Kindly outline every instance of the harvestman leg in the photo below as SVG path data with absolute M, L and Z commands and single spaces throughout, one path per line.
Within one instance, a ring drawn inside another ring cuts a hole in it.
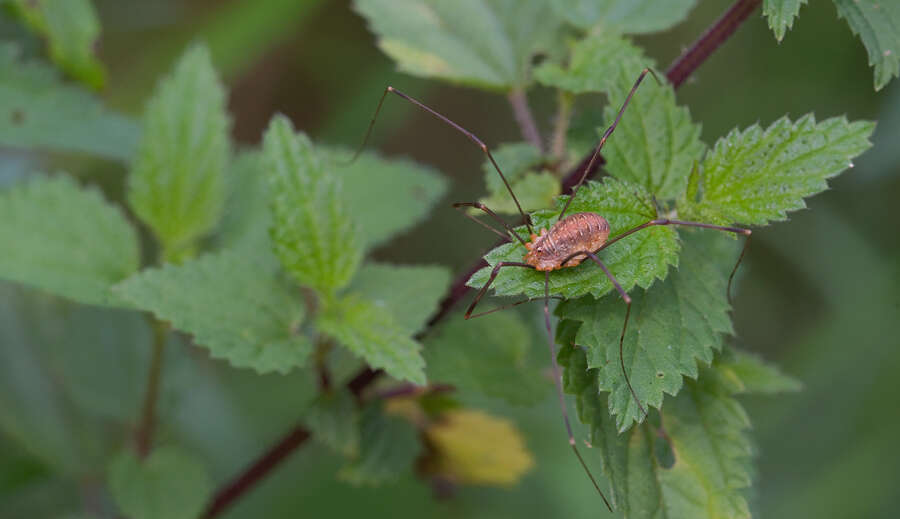
M 362 143 L 350 162 L 355 161 L 365 146 L 372 132 L 376 119 L 389 92 L 402 98 L 432 115 L 461 133 L 480 148 L 485 154 L 494 168 L 500 176 L 506 188 L 512 197 L 530 233 L 534 233 L 530 219 L 522 208 L 509 183 L 491 153 L 487 145 L 473 133 L 467 130 L 443 115 L 414 98 L 398 90 L 392 86 L 387 86 L 378 104 L 375 112 L 370 122 Z

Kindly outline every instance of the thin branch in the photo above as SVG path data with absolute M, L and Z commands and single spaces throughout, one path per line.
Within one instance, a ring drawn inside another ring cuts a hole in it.
M 704 34 L 673 63 L 666 72 L 666 76 L 674 88 L 678 88 L 715 50 L 731 36 L 740 25 L 760 4 L 763 0 L 737 0 Z
M 761 2 L 761 0 L 738 0 L 728 11 L 713 24 L 696 43 L 670 66 L 666 76 L 675 89 L 724 42 Z M 203 518 L 212 518 L 250 488 L 309 438 L 311 433 L 299 425 L 254 463 L 231 483 L 217 492 Z M 480 259 L 454 280 L 447 295 L 441 302 L 438 310 L 427 323 L 426 331 L 440 322 L 465 295 L 468 291 L 466 284 L 471 275 L 485 265 L 484 259 Z M 363 391 L 381 375 L 382 371 L 364 368 L 346 386 L 359 398 Z M 562 180 L 563 193 L 568 193 L 581 177 L 590 162 L 591 152 Z M 521 128 L 527 139 L 543 150 L 540 138 L 526 103 L 524 105 L 525 123 L 519 121 Z M 601 156 L 586 177 L 591 178 L 604 161 Z M 518 121 L 520 115 L 512 92 L 509 97 Z M 527 126 L 534 128 L 532 136 L 527 135 Z M 418 337 L 425 335 L 423 330 Z
M 228 483 L 217 492 L 204 513 L 201 517 L 205 519 L 212 518 L 222 512 L 272 470 L 292 452 L 310 437 L 311 433 L 301 425 L 298 425 L 259 458 L 245 469 L 238 477 Z
M 560 89 L 558 96 L 558 108 L 554 123 L 554 129 L 551 141 L 550 153 L 556 159 L 561 160 L 566 158 L 566 138 L 570 123 L 574 101 L 574 96 L 569 92 Z
M 162 369 L 167 329 L 166 325 L 148 316 L 151 323 L 153 334 L 152 357 L 148 373 L 146 391 L 142 407 L 141 420 L 135 435 L 135 441 L 137 453 L 140 458 L 144 458 L 149 453 L 156 421 L 155 416 L 156 403 L 158 399 L 159 387 Z
M 515 119 L 519 126 L 523 137 L 543 153 L 545 151 L 543 142 L 536 124 L 528 104 L 527 97 L 524 90 L 517 88 L 510 91 L 508 95 L 508 99 L 512 107 Z

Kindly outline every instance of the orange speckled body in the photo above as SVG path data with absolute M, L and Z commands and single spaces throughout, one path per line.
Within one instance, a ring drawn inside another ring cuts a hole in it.
M 542 229 L 539 236 L 532 234 L 530 243 L 525 244 L 529 251 L 524 257 L 524 261 L 539 271 L 547 271 L 576 266 L 588 256 L 584 255 L 577 256 L 564 264 L 562 262 L 575 253 L 583 251 L 594 251 L 600 248 L 607 240 L 610 230 L 607 220 L 598 214 L 585 212 L 572 214 L 557 222 L 549 231 Z

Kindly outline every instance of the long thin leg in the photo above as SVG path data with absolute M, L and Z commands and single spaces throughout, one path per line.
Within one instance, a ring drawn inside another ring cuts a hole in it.
M 490 209 L 480 202 L 458 202 L 451 205 L 456 209 L 463 207 L 472 207 L 480 210 L 486 213 L 505 228 L 509 234 L 513 236 L 524 246 L 526 246 L 526 244 L 519 234 L 514 231 L 506 222 Z M 462 210 L 463 215 L 473 220 L 499 235 L 508 239 L 509 237 L 503 233 L 500 232 Z
M 606 266 L 594 253 L 588 252 L 582 252 L 600 267 L 614 286 L 622 298 L 626 306 L 625 318 L 620 336 L 619 347 L 619 358 L 621 371 L 628 387 L 636 404 L 644 417 L 648 414 L 637 395 L 630 381 L 627 371 L 625 367 L 623 354 L 624 340 L 629 320 L 632 300 Z
M 550 352 L 554 382 L 556 386 L 557 394 L 568 436 L 569 443 L 586 473 L 600 495 L 610 512 L 613 512 L 612 507 L 599 486 L 577 448 L 577 446 L 570 423 L 563 393 L 560 369 L 556 359 L 556 354 L 549 310 L 549 271 L 545 271 L 545 288 L 544 309 L 545 323 L 548 336 L 548 344 Z
M 511 266 L 527 268 L 535 268 L 527 263 L 517 262 L 498 262 L 493 268 L 487 282 L 479 291 L 467 310 L 464 316 L 465 319 L 470 319 L 475 308 L 478 303 L 484 295 L 497 276 L 501 268 Z
M 461 133 L 478 146 L 484 152 L 494 168 L 500 176 L 503 182 L 514 201 L 526 225 L 532 234 L 533 231 L 530 220 L 522 208 L 511 187 L 505 176 L 496 162 L 487 145 L 474 134 L 416 99 L 398 90 L 391 86 L 387 86 L 378 104 L 375 112 L 370 122 L 363 140 L 359 148 L 354 155 L 351 162 L 356 160 L 366 145 L 374 127 L 375 122 L 388 93 L 392 93 L 404 99 L 429 113 Z
M 744 228 L 725 226 L 696 222 L 666 219 L 656 219 L 642 224 L 623 233 L 610 240 L 594 252 L 597 253 L 618 241 L 638 231 L 651 226 L 672 225 L 686 226 L 717 230 L 727 232 L 743 235 L 747 237 L 741 252 L 729 276 L 726 293 L 730 305 L 732 300 L 731 291 L 732 281 L 747 250 L 752 230 Z M 576 253 L 568 257 L 563 263 L 564 265 L 571 259 L 584 253 Z
M 490 314 L 527 303 L 538 300 L 542 300 L 545 298 L 530 298 L 521 300 L 489 310 L 473 314 L 468 318 L 472 319 Z M 560 296 L 550 296 L 551 299 L 563 300 L 564 298 Z
M 639 75 L 620 109 L 614 121 L 604 133 L 594 151 L 588 164 L 579 180 L 572 189 L 572 193 L 559 215 L 557 221 L 562 219 L 572 201 L 574 200 L 580 187 L 584 182 L 587 176 L 600 156 L 601 151 L 606 141 L 615 129 L 623 115 L 625 110 L 638 87 L 648 73 L 652 74 L 659 84 L 659 80 L 651 69 L 645 68 Z

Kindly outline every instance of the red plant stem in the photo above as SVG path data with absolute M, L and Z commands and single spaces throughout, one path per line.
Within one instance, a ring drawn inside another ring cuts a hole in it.
M 763 0 L 737 0 L 707 31 L 670 66 L 666 73 L 667 78 L 674 88 L 678 88 L 715 50 L 731 36 L 740 25 L 760 4 Z
M 135 441 L 135 447 L 139 458 L 145 458 L 150 452 L 156 420 L 156 407 L 158 398 L 167 330 L 166 325 L 148 317 L 153 333 L 152 356 L 147 378 L 147 384 L 143 402 L 140 422 L 136 432 Z
M 508 99 L 513 110 L 514 116 L 521 130 L 523 137 L 539 150 L 544 153 L 544 144 L 529 107 L 525 91 L 520 88 L 515 88 L 509 92 Z
M 310 437 L 311 433 L 301 425 L 298 425 L 259 458 L 250 465 L 237 477 L 226 485 L 219 489 L 201 517 L 206 518 L 213 518 L 223 511 L 283 461 L 292 452 Z
M 678 88 L 737 28 L 760 4 L 762 0 L 737 0 L 698 40 L 669 67 L 666 76 L 674 88 Z M 208 519 L 214 517 L 250 488 L 310 437 L 310 432 L 299 425 L 230 483 L 217 492 L 203 517 Z M 477 262 L 454 280 L 447 295 L 441 302 L 438 310 L 427 323 L 426 330 L 441 321 L 464 296 L 470 289 L 465 285 L 471 275 L 486 264 L 480 257 Z M 358 398 L 364 390 L 383 373 L 379 370 L 364 368 L 346 385 Z M 590 161 L 590 152 L 562 181 L 563 192 L 569 192 L 580 177 Z M 602 158 L 595 162 L 594 170 L 589 172 L 587 178 L 593 177 L 602 162 Z

